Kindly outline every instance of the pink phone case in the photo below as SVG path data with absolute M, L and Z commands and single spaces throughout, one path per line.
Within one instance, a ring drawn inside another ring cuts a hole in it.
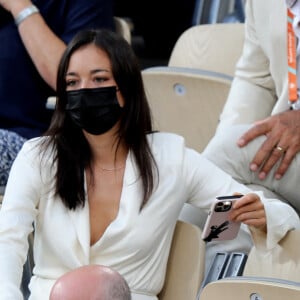
M 232 209 L 232 205 L 234 201 L 241 197 L 243 195 L 238 195 L 236 196 L 227 196 L 217 197 L 216 201 L 212 205 L 207 218 L 202 234 L 202 239 L 207 242 L 214 240 L 215 241 L 229 240 L 234 239 L 237 235 L 240 228 L 241 222 L 233 222 L 229 220 L 229 215 Z

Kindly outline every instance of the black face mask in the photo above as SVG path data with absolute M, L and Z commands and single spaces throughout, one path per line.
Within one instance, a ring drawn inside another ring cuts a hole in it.
M 117 99 L 115 86 L 109 86 L 111 87 L 92 88 L 88 88 L 71 91 L 67 91 L 67 102 L 66 109 L 75 124 L 89 133 L 95 135 L 99 135 L 105 133 L 115 125 L 121 117 L 122 109 L 119 104 Z

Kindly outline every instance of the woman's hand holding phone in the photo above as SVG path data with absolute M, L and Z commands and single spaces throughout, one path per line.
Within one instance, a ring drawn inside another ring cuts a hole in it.
M 253 226 L 266 231 L 266 217 L 263 203 L 261 201 L 258 195 L 251 193 L 246 195 L 236 194 L 229 196 L 225 196 L 217 197 L 215 202 L 212 204 L 202 235 L 202 239 L 207 242 L 214 240 L 227 240 L 234 239 L 238 233 L 241 223 L 251 226 Z
M 235 238 L 240 228 L 240 222 L 237 222 L 230 219 L 230 213 L 233 208 L 233 203 L 239 198 L 243 195 L 233 195 L 231 196 L 225 196 L 217 197 L 215 201 L 212 203 L 202 234 L 202 239 L 207 242 L 214 240 L 219 240 L 217 241 L 226 240 L 230 240 Z
M 233 208 L 229 215 L 230 220 L 237 222 L 241 222 L 249 226 L 253 226 L 262 230 L 266 231 L 266 216 L 263 204 L 259 196 L 253 193 L 248 193 L 250 194 L 245 195 L 238 200 L 233 203 Z

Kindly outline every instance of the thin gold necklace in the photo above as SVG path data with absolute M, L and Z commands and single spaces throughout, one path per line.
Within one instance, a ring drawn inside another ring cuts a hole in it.
M 115 168 L 104 168 L 100 166 L 98 167 L 103 171 L 111 171 L 109 172 L 113 171 L 117 171 L 125 168 L 125 165 Z

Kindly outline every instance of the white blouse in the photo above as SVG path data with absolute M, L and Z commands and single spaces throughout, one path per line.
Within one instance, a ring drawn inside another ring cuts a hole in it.
M 13 164 L 0 213 L 0 290 L 1 300 L 23 299 L 19 289 L 23 265 L 25 261 L 28 247 L 27 236 L 32 230 L 32 223 L 35 227 L 34 256 L 35 261 L 34 274 L 30 284 L 31 300 L 48 300 L 51 288 L 57 278 L 66 272 L 78 267 L 89 264 L 103 264 L 116 270 L 125 277 L 130 287 L 134 300 L 155 300 L 163 285 L 170 246 L 175 225 L 184 203 L 188 202 L 207 211 L 216 196 L 229 195 L 235 192 L 248 193 L 249 189 L 235 181 L 229 176 L 206 160 L 201 154 L 185 147 L 183 138 L 173 134 L 157 133 L 149 135 L 149 142 L 159 170 L 159 181 L 150 199 L 141 211 L 142 187 L 137 168 L 131 153 L 127 158 L 119 209 L 116 219 L 109 225 L 101 238 L 94 245 L 90 246 L 90 233 L 88 200 L 83 208 L 69 210 L 63 205 L 59 197 L 54 195 L 54 183 L 55 165 L 53 165 L 53 153 L 47 152 L 42 164 L 38 144 L 40 137 L 26 142 Z M 292 208 L 277 200 L 267 200 L 260 194 L 264 202 L 267 215 L 268 236 L 267 241 L 269 247 L 273 247 L 285 234 L 290 229 L 299 225 L 299 218 Z

